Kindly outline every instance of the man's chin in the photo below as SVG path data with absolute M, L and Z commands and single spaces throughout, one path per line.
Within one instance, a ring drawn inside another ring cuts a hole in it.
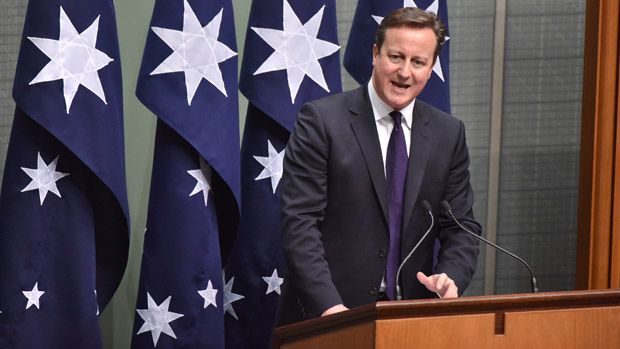
M 388 105 L 395 110 L 400 110 L 407 106 L 409 104 L 410 104 L 413 99 L 414 98 L 393 98 L 389 100 L 388 101 Z

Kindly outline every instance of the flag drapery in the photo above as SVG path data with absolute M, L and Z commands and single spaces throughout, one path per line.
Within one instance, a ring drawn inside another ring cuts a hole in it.
M 122 277 L 127 261 L 129 231 L 128 210 L 125 181 L 121 73 L 114 8 L 111 0 L 31 0 L 28 4 L 13 90 L 16 107 L 0 197 L 0 348 L 98 348 L 102 346 L 98 318 L 100 311 L 108 304 Z
M 239 138 L 237 80 L 237 58 L 232 4 L 230 0 L 197 1 L 179 0 L 156 0 L 136 91 L 138 98 L 158 117 L 147 222 L 132 344 L 132 348 L 224 348 L 224 312 L 231 296 L 223 282 L 221 255 L 226 253 L 226 243 L 234 239 L 239 217 Z
M 341 91 L 335 2 L 331 0 L 265 0 L 252 2 L 240 78 L 240 89 L 249 101 L 241 153 L 241 177 L 243 201 L 239 235 L 225 269 L 226 279 L 235 293 L 244 298 L 232 304 L 226 316 L 226 348 L 268 348 L 276 314 L 276 309 L 285 270 L 284 258 L 280 241 L 279 182 L 282 175 L 282 163 L 285 146 L 296 119 L 299 108 L 308 101 Z
M 448 12 L 446 0 L 359 0 L 357 5 L 347 46 L 344 56 L 343 64 L 345 68 L 360 85 L 369 82 L 372 72 L 372 51 L 376 31 L 381 20 L 387 15 L 398 8 L 407 7 L 417 7 L 436 14 L 446 26 L 446 30 L 448 34 Z M 439 56 L 434 66 L 432 75 L 419 98 L 441 110 L 450 113 L 449 68 L 449 33 Z
M 147 224 L 132 343 L 132 348 L 268 348 L 285 267 L 281 246 L 278 184 L 281 177 L 284 149 L 300 107 L 306 102 L 341 91 L 335 0 L 253 0 L 246 37 L 244 60 L 240 76 L 241 90 L 249 102 L 240 158 L 239 151 L 236 44 L 231 0 L 156 0 L 136 91 L 139 99 L 158 117 Z M 16 108 L 0 197 L 0 347 L 102 347 L 97 317 L 118 286 L 127 262 L 129 224 L 125 180 L 120 60 L 112 0 L 31 0 L 28 7 L 13 91 Z M 372 48 L 374 33 L 382 17 L 398 7 L 415 6 L 437 13 L 447 26 L 446 0 L 359 0 L 343 65 L 360 84 L 368 82 L 372 69 Z M 420 98 L 449 113 L 449 41 L 447 41 Z

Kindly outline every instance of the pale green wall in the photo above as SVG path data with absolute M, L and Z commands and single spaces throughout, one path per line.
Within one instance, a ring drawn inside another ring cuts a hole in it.
M 127 184 L 131 223 L 131 242 L 128 266 L 122 282 L 111 303 L 102 314 L 101 319 L 105 349 L 126 349 L 130 347 L 135 307 L 146 218 L 156 118 L 136 98 L 134 92 L 154 0 L 115 0 L 123 73 Z M 233 0 L 236 22 L 237 43 L 239 50 L 239 64 L 241 62 L 243 43 L 250 7 L 250 0 Z M 240 118 L 244 120 L 247 101 L 240 95 Z

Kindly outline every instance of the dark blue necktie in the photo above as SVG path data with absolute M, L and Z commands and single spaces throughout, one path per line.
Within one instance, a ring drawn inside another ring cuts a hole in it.
M 386 179 L 388 199 L 389 203 L 388 206 L 389 246 L 386 273 L 386 286 L 387 295 L 391 300 L 395 299 L 396 279 L 397 270 L 401 259 L 400 252 L 401 228 L 404 197 L 404 190 L 407 173 L 407 168 L 408 158 L 405 139 L 401 124 L 402 114 L 398 111 L 394 111 L 389 114 L 394 119 L 394 127 L 391 133 L 388 145 L 386 159 Z

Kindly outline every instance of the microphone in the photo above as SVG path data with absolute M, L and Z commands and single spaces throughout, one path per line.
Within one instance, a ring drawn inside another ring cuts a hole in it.
M 399 280 L 399 276 L 404 265 L 413 254 L 415 251 L 430 232 L 434 224 L 434 219 L 431 206 L 427 200 L 423 200 L 422 205 L 429 215 L 431 219 L 431 223 L 429 227 L 425 233 L 409 253 L 403 260 L 399 266 L 396 276 L 396 297 L 398 301 L 402 300 L 402 294 Z
M 474 233 L 465 227 L 457 220 L 452 211 L 450 204 L 444 199 L 440 204 L 445 211 L 457 224 L 460 228 L 482 241 L 507 254 L 522 263 L 528 270 L 530 274 L 531 280 L 530 278 L 531 290 L 532 293 L 537 293 L 539 290 L 537 284 L 537 282 L 531 267 L 523 259 L 488 240 Z

